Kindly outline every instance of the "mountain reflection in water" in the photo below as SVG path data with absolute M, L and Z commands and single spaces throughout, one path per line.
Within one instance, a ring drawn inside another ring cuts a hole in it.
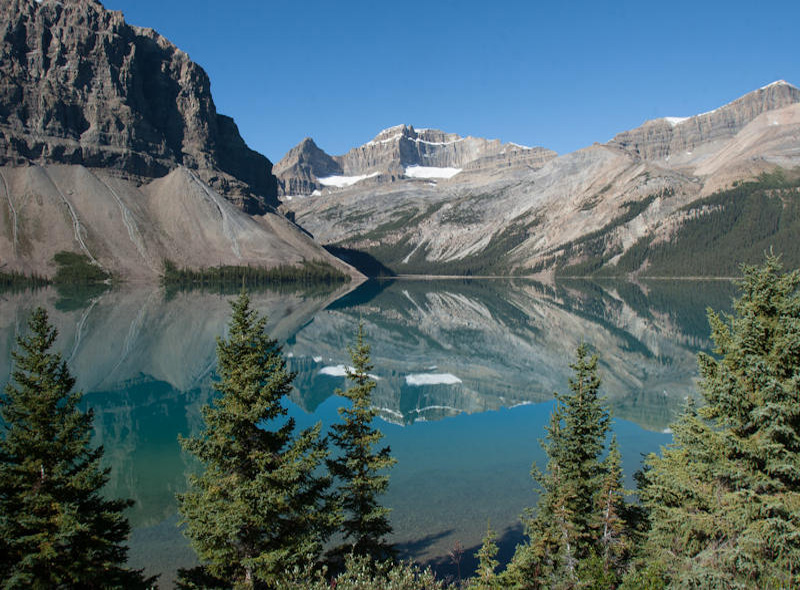
M 643 454 L 670 440 L 663 431 L 694 389 L 697 351 L 709 349 L 705 307 L 728 310 L 735 290 L 729 282 L 649 281 L 645 283 L 562 281 L 548 286 L 530 281 L 406 281 L 367 282 L 347 294 L 251 293 L 253 308 L 269 316 L 268 329 L 282 343 L 291 369 L 297 372 L 290 411 L 301 427 L 321 420 L 326 426 L 337 419 L 335 389 L 346 386 L 343 376 L 349 361 L 347 349 L 359 320 L 364 322 L 377 382 L 373 400 L 385 422 L 380 423 L 399 465 L 391 472 L 391 488 L 384 501 L 393 508 L 394 539 L 407 556 L 446 565 L 446 554 L 457 540 L 468 549 L 463 562 L 469 567 L 471 549 L 479 544 L 488 518 L 506 542 L 506 552 L 519 537 L 518 514 L 536 501 L 529 473 L 531 461 L 544 459 L 536 441 L 543 436 L 554 391 L 566 391 L 574 349 L 584 340 L 598 352 L 603 389 L 615 418 L 629 481 Z M 201 428 L 200 407 L 211 400 L 216 337 L 225 334 L 233 296 L 201 292 L 165 294 L 158 287 L 107 290 L 84 306 L 64 305 L 55 291 L 48 289 L 18 294 L 6 293 L 0 299 L 0 377 L 7 382 L 15 339 L 35 305 L 45 305 L 60 334 L 57 343 L 95 414 L 96 441 L 105 446 L 105 460 L 112 468 L 108 492 L 113 496 L 133 498 L 131 562 L 154 573 L 163 572 L 166 587 L 176 568 L 191 563 L 193 555 L 177 529 L 175 494 L 185 489 L 186 474 L 196 466 L 180 451 L 175 437 Z

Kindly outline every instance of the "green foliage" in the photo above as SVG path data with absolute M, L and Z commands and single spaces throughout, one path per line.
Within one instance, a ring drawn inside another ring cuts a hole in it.
M 327 462 L 330 472 L 339 483 L 337 491 L 339 504 L 344 511 L 344 519 L 340 526 L 345 542 L 338 552 L 369 556 L 377 560 L 385 559 L 394 553 L 384 537 L 393 531 L 388 517 L 390 510 L 380 505 L 377 498 L 388 489 L 389 477 L 385 472 L 396 463 L 388 446 L 376 450 L 375 446 L 379 444 L 384 435 L 371 424 L 378 412 L 372 405 L 372 391 L 377 385 L 368 373 L 372 368 L 370 360 L 370 346 L 364 342 L 363 322 L 359 322 L 354 345 L 348 348 L 353 366 L 346 375 L 352 385 L 345 391 L 337 390 L 335 394 L 346 398 L 351 405 L 339 407 L 340 422 L 331 427 L 330 438 L 339 450 L 339 455 Z
M 496 532 L 492 530 L 490 525 L 487 525 L 487 532 L 483 540 L 482 545 L 477 554 L 479 562 L 475 577 L 468 581 L 467 586 L 468 590 L 495 590 L 504 587 L 502 581 L 496 572 L 500 562 L 496 559 L 498 548 L 496 542 L 497 537 Z
M 649 456 L 640 496 L 649 510 L 651 525 L 644 554 L 662 566 L 671 584 L 684 587 L 787 588 L 800 585 L 800 404 L 798 398 L 800 383 L 800 272 L 782 274 L 780 260 L 770 255 L 760 267 L 745 266 L 740 284 L 741 297 L 734 303 L 734 315 L 721 315 L 708 311 L 716 357 L 700 353 L 701 393 L 707 405 L 697 409 L 691 403 L 673 427 L 675 441 L 658 456 Z
M 0 289 L 5 290 L 15 290 L 33 287 L 42 287 L 51 283 L 46 277 L 35 274 L 27 275 L 13 270 L 11 271 L 0 271 Z
M 681 210 L 686 220 L 668 240 L 655 243 L 648 237 L 642 238 L 619 259 L 616 270 L 617 274 L 636 271 L 647 261 L 647 266 L 641 273 L 646 276 L 734 276 L 738 274 L 740 263 L 757 264 L 770 249 L 784 253 L 784 261 L 794 267 L 800 266 L 800 241 L 796 238 L 800 233 L 800 179 L 792 179 L 779 170 L 771 174 L 765 173 L 753 181 L 745 182 L 689 204 Z
M 222 266 L 200 269 L 180 269 L 171 260 L 163 260 L 164 269 L 161 282 L 166 286 L 176 288 L 218 287 L 222 286 L 253 287 L 289 284 L 296 285 L 337 284 L 349 282 L 350 277 L 326 262 L 317 260 L 305 260 L 299 265 L 284 264 L 271 268 L 244 266 Z
M 632 536 L 631 525 L 634 519 L 631 508 L 624 502 L 626 493 L 622 481 L 621 455 L 615 435 L 609 446 L 608 454 L 601 466 L 600 486 L 595 497 L 595 506 L 593 527 L 597 541 L 592 562 L 595 565 L 580 577 L 584 579 L 595 579 L 598 588 L 609 588 L 618 581 L 618 577 L 627 565 L 632 549 Z
M 295 435 L 295 424 L 281 402 L 290 391 L 294 375 L 287 370 L 280 346 L 265 333 L 266 320 L 251 308 L 247 292 L 243 291 L 234 303 L 228 339 L 217 339 L 218 380 L 213 387 L 221 394 L 212 405 L 203 408 L 205 430 L 198 436 L 181 440 L 182 446 L 200 460 L 204 468 L 201 474 L 190 477 L 190 489 L 178 498 L 186 535 L 197 553 L 208 576 L 232 582 L 234 588 L 278 588 L 287 570 L 318 555 L 333 523 L 334 513 L 326 507 L 326 491 L 331 481 L 318 473 L 327 453 L 320 435 L 320 424 Z
M 0 399 L 1 436 L 0 445 L 0 588 L 145 588 L 153 581 L 144 580 L 141 573 L 125 568 L 127 550 L 125 543 L 130 527 L 122 511 L 133 503 L 126 500 L 106 500 L 100 492 L 108 479 L 109 470 L 100 466 L 103 449 L 90 447 L 93 413 L 80 411 L 81 393 L 72 391 L 75 382 L 60 354 L 50 351 L 58 333 L 49 323 L 46 311 L 38 307 L 28 321 L 30 336 L 18 338 L 19 350 L 13 353 L 13 379 Z
M 65 251 L 60 251 L 54 255 L 53 260 L 58 267 L 52 282 L 58 285 L 86 285 L 96 283 L 101 283 L 111 279 L 111 275 L 98 265 L 93 263 L 86 255 Z
M 663 590 L 667 588 L 667 580 L 665 571 L 660 563 L 650 563 L 645 556 L 644 562 L 640 567 L 636 567 L 626 574 L 619 586 L 620 590 Z
M 444 590 L 445 586 L 443 582 L 437 580 L 429 568 L 424 570 L 410 563 L 375 562 L 367 557 L 350 555 L 346 558 L 344 572 L 328 580 L 325 570 L 314 575 L 302 574 L 296 570 L 294 579 L 286 580 L 280 587 L 285 590 L 329 590 L 333 588 L 337 590 Z
M 575 374 L 569 381 L 571 394 L 556 394 L 556 406 L 547 429 L 547 438 L 542 444 L 548 458 L 547 472 L 543 473 L 534 465 L 532 475 L 542 490 L 536 510 L 529 514 L 526 524 L 527 543 L 519 547 L 504 575 L 508 584 L 525 588 L 576 588 L 586 581 L 587 572 L 595 572 L 598 558 L 605 578 L 613 578 L 620 567 L 621 547 L 625 547 L 625 526 L 622 520 L 622 491 L 620 481 L 619 456 L 614 445 L 607 461 L 600 461 L 610 421 L 609 414 L 599 393 L 600 380 L 597 374 L 597 356 L 588 357 L 588 347 L 582 343 L 577 350 L 576 361 L 571 366 Z

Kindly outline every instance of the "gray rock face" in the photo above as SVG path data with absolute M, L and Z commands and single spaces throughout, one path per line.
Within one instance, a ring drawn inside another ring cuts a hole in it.
M 147 179 L 159 178 L 180 165 L 195 171 L 201 178 L 249 213 L 262 213 L 276 204 L 276 183 L 269 160 L 245 146 L 233 119 L 217 114 L 206 73 L 184 53 L 155 31 L 127 25 L 119 12 L 107 11 L 97 0 L 0 0 L 0 164 L 78 164 L 94 168 L 111 168 L 131 176 Z
M 157 280 L 167 259 L 180 267 L 197 268 L 228 264 L 267 267 L 322 259 L 355 276 L 359 274 L 337 260 L 277 212 L 277 187 L 269 160 L 246 147 L 233 120 L 216 112 L 207 74 L 184 53 L 154 31 L 126 25 L 121 13 L 107 11 L 97 0 L 0 0 L 0 204 L 0 263 L 4 269 L 50 276 L 56 271 L 52 257 L 59 251 L 80 252 L 100 267 L 132 282 Z
M 309 194 L 322 187 L 315 181 L 318 177 L 322 178 L 342 174 L 342 168 L 334 159 L 318 147 L 311 138 L 306 138 L 296 146 L 279 161 L 272 170 L 279 179 L 279 190 L 283 195 Z
M 710 112 L 686 118 L 663 118 L 650 121 L 638 128 L 618 134 L 609 144 L 620 148 L 638 158 L 649 160 L 665 159 L 674 154 L 691 154 L 699 146 L 729 139 L 733 137 L 761 113 L 781 108 L 800 101 L 800 89 L 781 80 L 759 89 Z
M 509 143 L 504 144 L 497 140 L 460 136 L 434 129 L 416 129 L 412 126 L 399 125 L 380 132 L 374 139 L 339 156 L 330 156 L 318 148 L 311 139 L 307 138 L 287 154 L 275 167 L 275 172 L 279 179 L 281 193 L 285 195 L 308 195 L 324 186 L 317 179 L 335 175 L 355 177 L 369 176 L 374 178 L 373 182 L 382 183 L 403 180 L 409 167 L 455 168 L 465 170 L 491 170 L 517 166 L 539 168 L 558 154 L 542 147 L 530 148 Z
M 504 153 L 509 148 L 516 153 L 524 153 L 528 149 L 512 144 L 503 144 L 498 140 L 489 140 L 481 138 L 464 137 L 434 129 L 425 129 L 415 130 L 413 126 L 400 125 L 382 131 L 372 141 L 351 150 L 337 159 L 341 162 L 344 173 L 348 175 L 370 174 L 376 172 L 387 172 L 397 174 L 403 174 L 406 167 L 413 166 L 462 168 L 471 163 Z M 541 148 L 529 148 L 546 159 L 554 157 L 554 152 Z

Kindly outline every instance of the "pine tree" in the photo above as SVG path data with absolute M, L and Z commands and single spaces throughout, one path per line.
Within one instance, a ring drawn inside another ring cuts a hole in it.
M 133 503 L 127 500 L 107 500 L 100 493 L 111 469 L 100 467 L 104 449 L 91 447 L 93 413 L 80 410 L 82 393 L 73 391 L 75 382 L 60 354 L 51 351 L 58 333 L 50 324 L 45 309 L 37 308 L 28 321 L 30 335 L 17 339 L 19 350 L 13 353 L 13 379 L 0 399 L 0 522 L 0 578 L 1 588 L 146 588 L 153 580 L 143 580 L 142 573 L 125 567 L 127 550 L 125 543 L 131 527 L 122 512 Z
M 475 577 L 470 580 L 467 586 L 468 590 L 493 590 L 505 587 L 496 572 L 499 565 L 497 558 L 498 548 L 496 541 L 498 536 L 488 523 L 487 525 L 487 532 L 483 539 L 481 547 L 476 555 L 478 558 L 478 565 Z
M 630 511 L 624 499 L 626 494 L 622 481 L 621 455 L 615 435 L 610 442 L 608 455 L 601 464 L 601 482 L 596 498 L 595 520 L 595 527 L 598 537 L 597 555 L 601 558 L 604 580 L 616 580 L 623 572 L 631 551 Z
M 571 393 L 566 395 L 556 393 L 556 406 L 548 426 L 546 440 L 541 443 L 548 458 L 547 472 L 543 473 L 534 465 L 532 475 L 541 487 L 541 494 L 535 511 L 527 517 L 526 530 L 529 539 L 527 543 L 519 547 L 506 573 L 508 583 L 527 588 L 556 587 L 572 588 L 578 585 L 580 561 L 591 557 L 598 544 L 597 521 L 598 495 L 602 488 L 603 465 L 600 460 L 610 422 L 609 414 L 599 393 L 600 380 L 597 374 L 597 356 L 588 357 L 588 346 L 582 343 L 577 350 L 575 363 L 570 366 L 575 374 L 569 381 Z
M 325 509 L 325 494 L 330 482 L 317 472 L 327 453 L 320 435 L 320 424 L 295 435 L 295 423 L 281 402 L 290 391 L 294 374 L 288 371 L 279 346 L 265 331 L 266 320 L 251 309 L 248 294 L 244 290 L 232 306 L 233 313 L 227 340 L 217 339 L 218 380 L 213 387 L 221 394 L 211 405 L 203 408 L 205 429 L 199 436 L 180 440 L 183 447 L 202 461 L 204 472 L 190 478 L 190 490 L 178 497 L 186 534 L 204 566 L 205 573 L 232 583 L 235 588 L 279 587 L 282 579 L 292 568 L 317 557 L 332 523 L 332 511 Z
M 702 353 L 699 358 L 701 376 L 700 389 L 706 405 L 696 409 L 691 405 L 673 427 L 675 441 L 658 456 L 650 456 L 641 495 L 650 512 L 651 527 L 646 548 L 666 571 L 672 584 L 697 587 L 794 587 L 800 585 L 800 358 L 800 272 L 783 274 L 779 259 L 770 255 L 761 267 L 744 267 L 740 285 L 741 297 L 734 302 L 734 314 L 721 316 L 709 311 L 716 358 Z
M 346 398 L 351 404 L 339 408 L 341 422 L 332 426 L 330 437 L 340 452 L 338 456 L 328 461 L 329 470 L 339 483 L 338 491 L 339 501 L 344 513 L 341 529 L 346 543 L 337 553 L 348 552 L 381 560 L 393 556 L 393 548 L 384 538 L 393 531 L 388 517 L 390 510 L 380 505 L 378 498 L 388 489 L 389 477 L 385 472 L 396 463 L 388 446 L 375 450 L 383 437 L 382 433 L 371 424 L 378 413 L 372 405 L 372 392 L 377 384 L 368 373 L 372 368 L 370 357 L 370 347 L 364 340 L 363 322 L 359 322 L 354 345 L 348 347 L 353 367 L 347 371 L 347 378 L 352 384 L 346 391 L 337 390 L 335 394 Z

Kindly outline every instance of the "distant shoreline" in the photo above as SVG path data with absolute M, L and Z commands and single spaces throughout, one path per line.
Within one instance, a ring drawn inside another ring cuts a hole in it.
M 440 275 L 418 274 L 400 274 L 395 276 L 379 277 L 369 277 L 375 280 L 491 280 L 501 279 L 510 280 L 516 279 L 533 280 L 551 282 L 555 280 L 624 280 L 628 281 L 649 280 L 711 281 L 726 281 L 739 280 L 740 276 L 729 277 L 725 276 L 556 276 L 552 274 L 517 275 Z

